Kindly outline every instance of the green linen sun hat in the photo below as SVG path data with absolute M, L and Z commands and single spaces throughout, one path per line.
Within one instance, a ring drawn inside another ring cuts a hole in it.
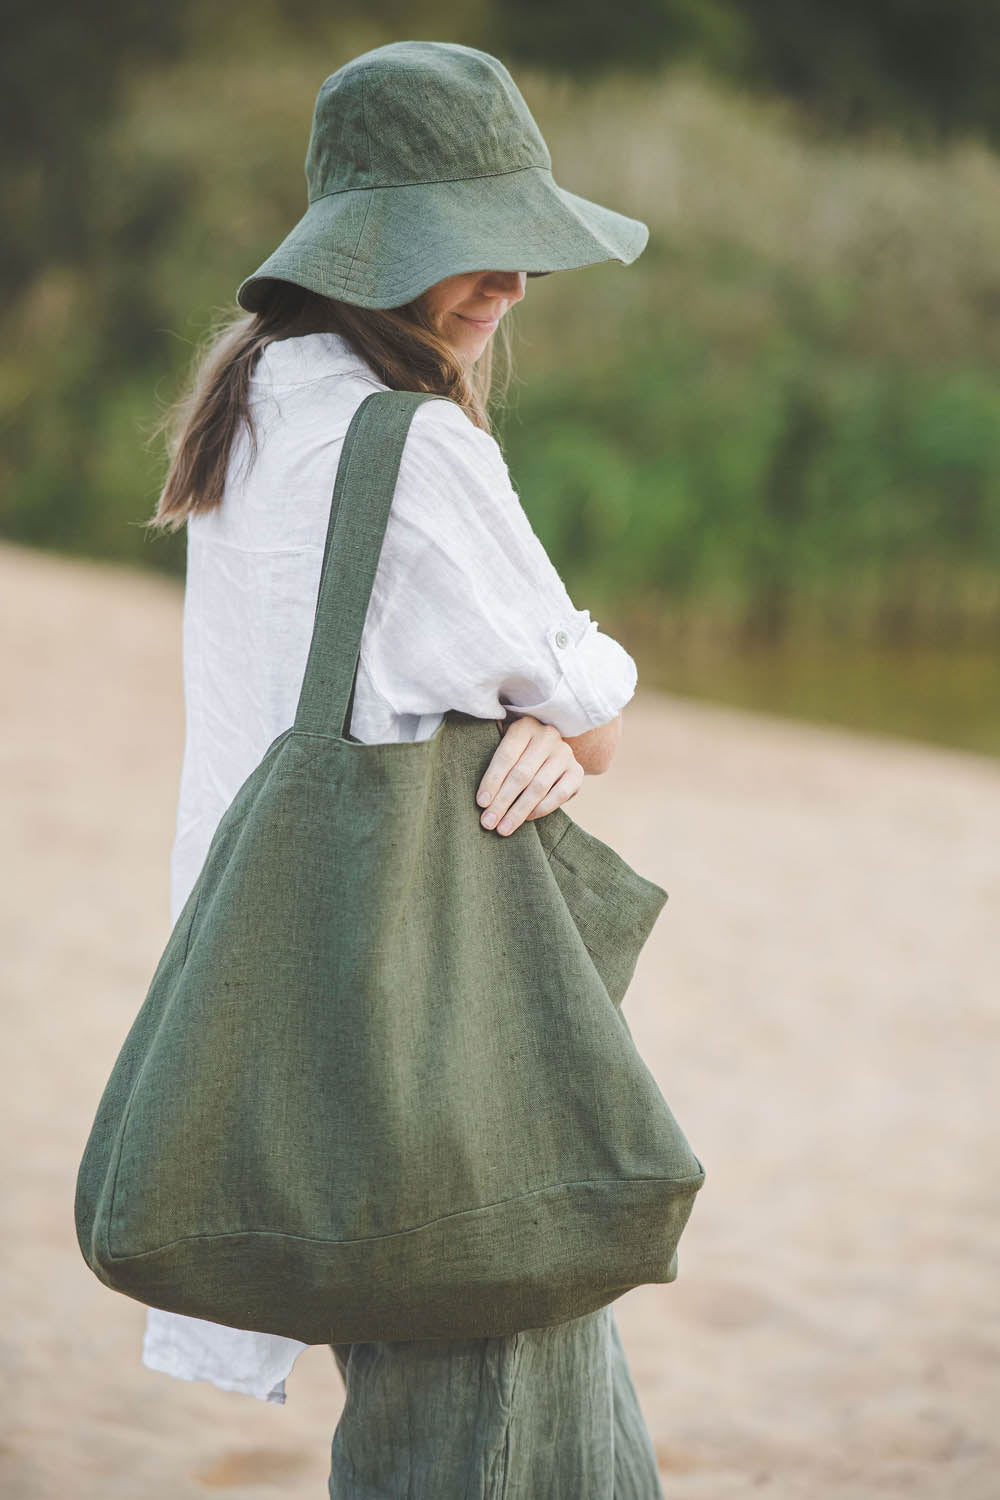
M 360 54 L 328 77 L 318 91 L 305 167 L 309 201 L 305 214 L 259 269 L 240 284 L 236 299 L 246 311 L 257 310 L 268 281 L 283 280 L 362 307 L 385 308 L 404 305 L 447 276 L 471 270 L 517 270 L 539 275 L 609 260 L 630 264 L 647 245 L 648 225 L 565 190 L 553 180 L 550 153 L 525 101 L 506 67 L 495 56 L 462 44 L 402 40 Z

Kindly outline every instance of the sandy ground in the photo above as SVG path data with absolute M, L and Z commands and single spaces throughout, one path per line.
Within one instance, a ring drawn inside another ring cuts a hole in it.
M 615 1308 L 670 1500 L 724 1500 L 750 1493 L 805 1500 L 908 1496 L 993 1500 L 1000 1495 L 1000 1354 L 997 1090 L 1000 1005 L 1000 766 L 985 759 L 640 692 L 610 774 L 589 779 L 570 811 L 671 893 L 625 1004 L 634 1036 L 709 1173 L 682 1245 L 679 1281 L 632 1291 Z M 59 559 L 0 547 L 4 656 L 2 938 L 4 1153 L 1 1493 L 8 1500 L 184 1500 L 216 1491 L 258 1497 L 325 1497 L 330 1442 L 343 1400 L 338 1374 L 325 1345 L 302 1354 L 281 1407 L 148 1371 L 138 1361 L 145 1309 L 99 1284 L 80 1257 L 71 1220 L 75 1174 L 100 1093 L 168 934 L 167 868 L 183 739 L 179 586 L 138 574 Z

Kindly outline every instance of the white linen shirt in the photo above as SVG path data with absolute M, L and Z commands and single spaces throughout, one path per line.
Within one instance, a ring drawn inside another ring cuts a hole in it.
M 632 657 L 571 600 L 515 493 L 499 444 L 453 403 L 432 400 L 418 406 L 408 433 L 362 636 L 350 733 L 365 744 L 430 738 L 450 707 L 481 718 L 504 719 L 508 709 L 533 715 L 571 737 L 612 720 L 634 694 L 638 674 Z M 186 734 L 170 873 L 171 923 L 175 923 L 199 874 L 218 821 L 271 742 L 293 723 L 312 634 L 334 480 L 346 430 L 359 403 L 373 390 L 388 389 L 341 335 L 317 332 L 266 346 L 249 385 L 259 449 L 251 465 L 246 433 L 234 443 L 222 504 L 189 517 L 182 639 Z M 150 1369 L 283 1404 L 285 1381 L 304 1343 L 148 1308 L 141 1360 Z

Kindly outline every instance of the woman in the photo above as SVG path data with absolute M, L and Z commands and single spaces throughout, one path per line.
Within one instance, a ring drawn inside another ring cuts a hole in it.
M 245 312 L 215 341 L 179 414 L 170 471 L 152 524 L 188 528 L 183 647 L 187 734 L 171 868 L 172 921 L 188 899 L 220 817 L 273 738 L 293 722 L 312 631 L 333 482 L 346 429 L 359 403 L 374 389 L 428 390 L 452 398 L 419 406 L 408 435 L 364 629 L 350 732 L 365 744 L 429 738 L 449 708 L 510 723 L 478 788 L 481 821 L 502 836 L 567 802 L 589 774 L 608 768 L 637 678 L 633 659 L 573 604 L 520 504 L 487 417 L 493 339 L 533 276 L 613 258 L 628 264 L 646 243 L 646 226 L 557 188 L 544 142 L 508 71 L 487 53 L 452 44 L 401 42 L 361 55 L 325 81 L 318 97 L 307 159 L 310 206 L 302 220 L 236 295 Z M 332 1345 L 348 1394 L 332 1444 L 331 1497 L 545 1496 L 547 1500 L 653 1500 L 661 1494 L 653 1453 L 609 1306 L 569 1323 L 495 1339 Z M 142 1360 L 151 1369 L 280 1402 L 301 1343 L 149 1308 Z

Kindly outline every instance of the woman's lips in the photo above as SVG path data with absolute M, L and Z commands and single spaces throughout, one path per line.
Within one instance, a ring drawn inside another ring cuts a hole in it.
M 467 315 L 457 314 L 462 319 L 469 322 L 475 326 L 486 329 L 493 328 L 499 323 L 499 317 L 491 319 L 481 319 L 473 318 Z

